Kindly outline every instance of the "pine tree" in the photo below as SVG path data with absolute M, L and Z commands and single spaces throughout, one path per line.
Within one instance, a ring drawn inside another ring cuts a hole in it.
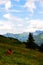
M 29 33 L 29 35 L 26 46 L 28 48 L 35 49 L 36 47 L 35 41 L 32 34 L 33 33 Z

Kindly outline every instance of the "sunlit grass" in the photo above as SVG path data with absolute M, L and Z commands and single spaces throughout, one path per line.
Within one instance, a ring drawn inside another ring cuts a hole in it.
M 0 44 L 0 65 L 43 65 L 43 53 L 40 52 L 35 50 L 27 49 L 25 48 L 25 44 L 23 48 L 22 45 L 16 46 L 14 46 L 6 44 L 5 45 L 1 43 Z M 8 56 L 6 53 L 6 51 L 10 48 L 11 48 L 13 53 L 11 54 L 13 55 Z

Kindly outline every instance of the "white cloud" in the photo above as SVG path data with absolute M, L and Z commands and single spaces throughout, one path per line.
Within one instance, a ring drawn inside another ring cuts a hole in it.
M 8 0 L 7 2 L 6 0 L 5 6 L 5 10 L 9 10 L 11 8 L 11 4 L 12 5 L 10 0 Z
M 26 0 L 26 2 L 23 7 L 27 8 L 27 10 L 33 13 L 35 12 L 33 11 L 37 9 L 37 5 L 34 4 L 37 2 L 38 2 L 40 6 L 42 6 L 43 8 L 43 0 Z
M 24 6 L 25 7 L 27 7 L 27 10 L 33 13 L 36 8 L 35 1 L 37 0 L 27 0 Z
M 3 0 L 0 0 L 0 5 L 5 3 L 7 1 Z
M 10 14 L 9 13 L 4 15 L 3 16 L 3 17 L 10 20 L 12 18 Z
M 43 0 L 26 0 L 26 4 L 25 2 L 24 7 L 26 7 L 28 11 L 32 12 L 33 14 L 34 12 L 34 11 L 37 7 L 36 8 L 35 2 L 39 2 L 42 7 L 43 7 Z M 5 5 L 5 10 L 10 12 L 10 9 L 12 5 L 11 0 L 0 0 L 0 5 L 3 4 Z M 20 12 L 17 10 L 12 10 L 12 11 L 16 12 Z M 21 0 L 15 0 L 13 1 L 19 2 Z M 21 7 L 20 4 L 19 7 Z M 23 8 L 23 5 L 22 6 Z
M 7 21 L 9 22 L 5 21 L 0 21 L 0 34 L 11 33 L 15 34 L 18 33 L 16 34 L 24 32 L 24 29 L 20 27 L 23 25 L 19 24 L 17 26 L 17 28 L 14 24 L 14 23 L 11 22 L 13 21 Z
M 41 5 L 42 7 L 43 5 L 43 0 L 39 0 L 39 1 Z
M 6 14 L 2 16 L 8 20 L 9 21 L 4 21 L 6 22 L 2 21 L 3 25 L 0 23 L 0 29 L 6 32 L 7 29 L 7 32 L 14 33 L 20 33 L 24 31 L 23 27 L 23 23 L 24 19 L 23 21 L 22 19 L 15 16 L 13 16 L 10 14 Z M 1 27 L 1 25 L 2 25 L 2 26 Z
M 16 33 L 17 31 L 15 26 L 13 29 L 13 23 L 10 21 L 0 21 L 0 34 L 11 33 Z
M 5 5 L 5 10 L 8 11 L 7 14 L 4 14 L 3 17 L 8 20 L 4 21 L 5 20 L 1 21 L 0 22 L 0 33 L 7 33 L 8 32 L 13 33 L 17 33 L 28 32 L 32 32 L 36 30 L 40 30 L 38 29 L 43 30 L 43 20 L 29 20 L 29 18 L 27 17 L 24 19 L 16 17 L 18 16 L 13 16 L 9 13 L 12 12 L 20 12 L 20 10 L 12 10 L 10 9 L 12 5 L 11 2 L 11 0 L 0 0 L 0 5 L 3 4 Z M 39 2 L 40 2 L 40 5 L 43 5 L 41 4 L 42 2 L 43 4 L 43 0 L 31 0 L 27 0 L 24 6 L 25 8 L 26 6 L 27 10 L 33 13 L 35 12 L 33 11 L 37 8 L 35 4 L 36 1 Z M 19 2 L 21 0 L 16 0 L 14 1 Z M 42 10 L 40 13 L 41 15 L 43 12 Z M 21 7 L 21 6 L 20 5 L 20 7 Z
M 33 32 L 37 30 L 43 30 L 43 20 L 30 20 L 27 22 L 31 22 L 29 23 L 29 27 L 28 25 L 26 31 Z
M 3 17 L 11 21 L 20 22 L 22 22 L 22 19 L 17 17 L 18 16 L 12 16 L 11 14 L 7 13 L 8 14 L 4 14 Z
M 11 29 L 12 25 L 11 27 L 11 22 L 5 21 L 0 21 L 0 29 Z
M 0 5 L 4 5 L 4 7 L 2 7 L 1 6 L 0 11 L 4 11 L 2 12 L 6 11 L 7 13 L 16 12 L 21 12 L 21 10 L 11 9 L 14 5 L 15 4 L 12 4 L 11 0 L 0 0 Z M 19 2 L 21 0 L 16 0 L 14 1 Z M 20 7 L 21 7 L 21 6 L 20 5 Z
M 7 21 L 0 21 L 0 31 L 2 31 L 2 30 L 6 32 L 15 33 L 30 32 L 33 32 L 37 30 L 43 30 L 43 20 L 29 20 L 27 17 L 26 20 L 24 19 L 19 18 L 15 16 L 12 16 L 12 15 L 8 13 L 9 14 L 2 15 L 7 19 L 9 20 Z
M 12 5 L 11 2 L 11 0 L 0 0 L 0 5 L 4 5 L 4 7 L 1 7 L 2 11 L 4 10 L 9 11 Z
M 8 1 L 11 1 L 9 0 L 0 0 L 0 5 L 4 4 Z
M 21 27 L 23 26 L 23 24 L 19 24 L 16 26 Z

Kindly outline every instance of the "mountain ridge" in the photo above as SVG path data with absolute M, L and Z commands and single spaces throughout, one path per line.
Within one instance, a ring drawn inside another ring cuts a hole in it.
M 23 32 L 25 33 L 17 34 L 7 33 L 2 36 L 9 37 L 15 38 L 22 42 L 26 42 L 28 38 L 29 34 L 28 32 Z M 42 42 L 43 44 L 43 31 L 38 30 L 34 32 L 33 31 L 33 36 L 35 40 L 36 43 L 40 45 Z

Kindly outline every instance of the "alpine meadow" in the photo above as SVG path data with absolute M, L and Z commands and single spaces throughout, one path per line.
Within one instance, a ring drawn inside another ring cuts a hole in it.
M 43 65 L 43 0 L 0 0 L 0 65 Z

